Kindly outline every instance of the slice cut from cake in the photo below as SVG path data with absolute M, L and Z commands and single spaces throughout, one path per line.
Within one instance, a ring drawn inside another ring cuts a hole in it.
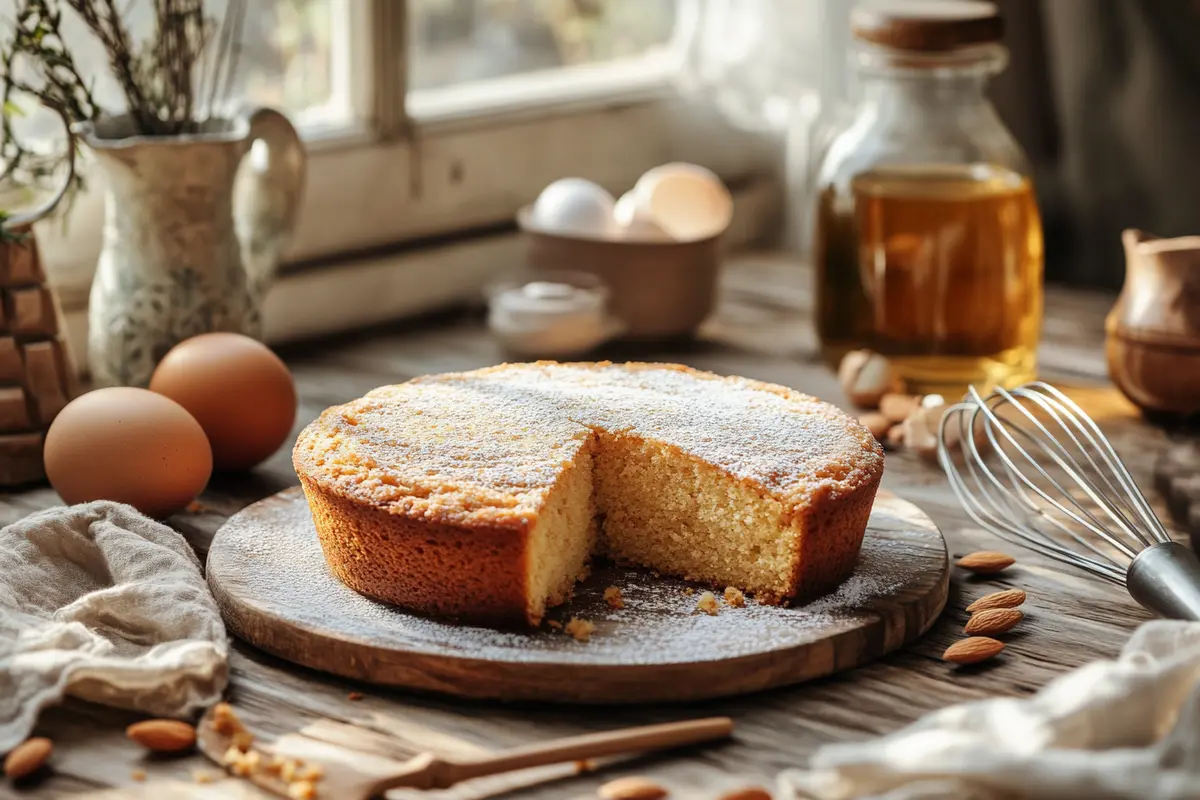
M 486 624 L 539 623 L 547 608 L 565 601 L 595 554 L 721 587 L 735 586 L 770 604 L 804 599 L 831 590 L 852 572 L 884 465 L 882 451 L 868 430 L 834 407 L 787 388 L 741 378 L 725 378 L 676 365 L 539 362 L 427 377 L 375 390 L 357 401 L 328 409 L 301 433 L 293 457 L 329 566 L 338 578 L 357 592 L 419 612 Z

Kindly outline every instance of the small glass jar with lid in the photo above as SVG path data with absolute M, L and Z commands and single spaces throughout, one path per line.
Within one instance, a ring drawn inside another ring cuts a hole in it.
M 986 84 L 1006 63 L 1001 17 L 991 2 L 944 1 L 861 4 L 850 15 L 860 92 L 856 112 L 827 150 L 816 174 L 817 203 L 814 251 L 817 330 L 825 360 L 835 365 L 849 349 L 868 348 L 889 356 L 913 392 L 957 395 L 970 384 L 982 389 L 1016 384 L 1034 378 L 1042 314 L 1043 254 L 1041 222 L 1026 157 L 986 97 Z

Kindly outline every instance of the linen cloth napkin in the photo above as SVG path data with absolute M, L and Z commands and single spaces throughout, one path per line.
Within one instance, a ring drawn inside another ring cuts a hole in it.
M 128 506 L 102 501 L 39 512 L 0 530 L 0 752 L 6 752 L 28 736 L 41 710 L 68 695 L 99 703 L 142 711 L 155 716 L 186 716 L 218 700 L 227 680 L 227 638 L 220 614 L 202 576 L 199 561 L 181 535 Z
M 991 699 L 948 707 L 890 735 L 872 741 L 825 746 L 815 754 L 808 769 L 784 772 L 778 781 L 784 797 L 829 800 L 876 798 L 883 800 L 997 800 L 1001 798 L 1132 798 L 1139 800 L 1171 800 L 1200 797 L 1200 623 L 1158 620 L 1145 623 L 1130 638 L 1118 660 L 1094 662 L 1061 676 L 1027 699 Z

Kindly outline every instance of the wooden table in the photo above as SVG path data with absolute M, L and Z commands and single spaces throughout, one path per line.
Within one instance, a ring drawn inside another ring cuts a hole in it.
M 673 788 L 679 797 L 716 797 L 724 788 L 748 784 L 772 785 L 779 770 L 801 764 L 821 744 L 861 739 L 893 731 L 925 713 L 953 703 L 995 695 L 1027 695 L 1071 667 L 1117 654 L 1131 630 L 1148 616 L 1120 590 L 993 540 L 964 519 L 940 472 L 908 453 L 889 454 L 884 485 L 924 508 L 941 525 L 953 555 L 984 548 L 1006 549 L 1020 561 L 999 580 L 981 581 L 956 573 L 946 613 L 929 634 L 907 649 L 861 669 L 803 686 L 686 707 L 569 708 L 456 701 L 358 685 L 294 667 L 236 641 L 232 648 L 230 697 L 251 728 L 280 733 L 317 723 L 333 738 L 386 734 L 380 745 L 400 754 L 430 748 L 447 753 L 499 748 L 563 735 L 700 715 L 727 714 L 737 719 L 737 737 L 729 743 L 619 764 L 577 776 L 571 766 L 467 785 L 442 797 L 587 798 L 606 780 L 632 772 L 650 775 Z M 732 373 L 788 385 L 846 405 L 836 381 L 816 357 L 808 274 L 798 264 L 780 256 L 739 257 L 725 275 L 720 308 L 697 343 L 675 350 L 613 350 L 607 357 L 678 361 L 720 373 Z M 477 313 L 461 312 L 330 341 L 286 348 L 283 353 L 294 371 L 301 399 L 296 432 L 326 407 L 416 375 L 479 367 L 503 360 Z M 190 782 L 191 770 L 212 767 L 197 756 L 164 760 L 148 759 L 122 735 L 133 714 L 73 701 L 45 713 L 37 732 L 55 739 L 54 772 L 44 780 L 18 793 L 0 782 L 0 797 L 63 797 L 91 789 L 106 797 L 258 797 L 234 781 L 199 788 Z M 1050 289 L 1047 293 L 1043 374 L 1067 385 L 1102 424 L 1143 485 L 1169 436 L 1142 423 L 1128 404 L 1105 383 L 1101 325 L 1112 296 Z M 965 605 L 985 592 L 1010 585 L 1028 590 L 1027 622 L 1010 636 L 1006 653 L 984 668 L 956 671 L 938 659 L 945 647 L 961 636 Z M 212 536 L 228 515 L 295 482 L 288 446 L 250 475 L 216 478 L 201 500 L 203 508 L 171 519 L 203 557 Z M 53 491 L 45 488 L 0 496 L 0 524 L 59 502 Z M 150 784 L 137 784 L 130 776 L 134 769 L 146 770 Z M 168 788 L 157 781 L 182 781 Z

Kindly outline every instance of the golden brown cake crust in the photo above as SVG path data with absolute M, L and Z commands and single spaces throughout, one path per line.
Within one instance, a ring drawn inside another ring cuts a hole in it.
M 868 431 L 837 408 L 788 388 L 741 378 L 724 378 L 678 365 L 538 362 L 421 378 L 396 386 L 382 387 L 357 400 L 327 410 L 301 433 L 292 456 L 333 574 L 357 592 L 422 612 L 484 623 L 534 622 L 526 585 L 529 532 L 559 477 L 601 429 L 657 440 L 711 463 L 784 505 L 787 512 L 780 522 L 803 531 L 794 560 L 791 591 L 761 600 L 781 602 L 816 595 L 835 587 L 852 572 L 883 467 L 883 451 Z

